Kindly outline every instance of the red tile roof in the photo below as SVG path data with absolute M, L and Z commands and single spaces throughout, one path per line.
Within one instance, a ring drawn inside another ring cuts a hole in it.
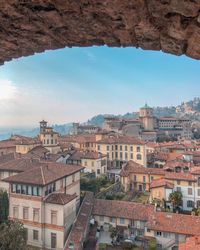
M 37 166 L 39 161 L 35 159 L 33 160 L 34 159 L 16 158 L 18 159 L 13 159 L 3 163 L 0 163 L 0 171 L 4 171 L 19 172 L 24 172 L 24 171 L 32 169 L 32 168 Z
M 169 189 L 173 189 L 174 188 L 174 184 L 168 181 L 163 178 L 159 179 L 157 179 L 153 180 L 150 186 L 150 188 L 164 187 Z
M 63 193 L 52 193 L 50 194 L 49 194 L 45 200 L 46 203 L 58 204 L 59 205 L 64 205 L 75 199 L 76 199 L 77 195 L 75 194 L 72 195 Z
M 148 168 L 144 167 L 141 165 L 133 161 L 129 161 L 129 162 L 124 165 L 123 165 L 122 169 L 120 173 L 121 176 L 127 176 L 131 173 L 143 174 L 147 174 L 162 175 L 164 176 L 164 170 L 156 168 Z
M 154 210 L 154 206 L 150 205 L 146 205 L 139 203 L 129 202 L 125 201 L 111 200 L 95 199 L 93 211 L 93 215 L 95 215 L 119 218 L 123 218 L 135 220 L 147 221 L 149 216 Z
M 55 181 L 60 179 L 66 176 L 68 176 L 80 171 L 83 167 L 75 165 L 69 165 L 58 163 L 52 163 L 48 162 L 48 163 L 41 162 L 37 164 L 37 166 L 22 173 L 16 174 L 18 175 L 11 176 L 5 179 L 4 180 L 4 181 L 9 182 L 20 183 L 37 185 L 44 186 Z
M 97 141 L 98 144 L 123 144 L 140 145 L 144 145 L 146 144 L 142 141 L 136 138 L 130 136 L 126 136 L 119 135 L 115 136 L 112 136 L 106 137 L 101 140 Z
M 182 234 L 187 235 L 200 235 L 200 229 L 199 231 L 200 225 L 200 218 L 199 216 L 195 216 L 179 214 L 174 213 L 158 212 L 154 212 L 154 214 L 150 215 L 149 218 L 147 225 L 147 228 L 153 230 L 165 232 L 169 232 Z
M 72 227 L 71 231 L 66 242 L 65 248 L 63 249 L 67 250 L 71 249 L 69 248 L 70 244 L 73 244 L 74 248 L 72 249 L 76 250 L 80 250 L 82 249 L 82 245 L 85 240 L 85 238 L 87 234 L 88 226 L 89 228 L 90 219 L 92 212 L 93 204 L 94 200 L 93 193 L 91 192 L 87 192 L 82 203 L 76 220 Z
M 165 179 L 175 180 L 192 181 L 196 181 L 195 177 L 190 173 L 186 173 L 180 172 L 181 173 L 174 172 L 170 173 L 172 172 L 165 172 Z
M 193 237 L 189 237 L 187 238 L 185 243 L 181 243 L 179 246 L 179 250 L 200 250 L 200 236 L 195 236 Z

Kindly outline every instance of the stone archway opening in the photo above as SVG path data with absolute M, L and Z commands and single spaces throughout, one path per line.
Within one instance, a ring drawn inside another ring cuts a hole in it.
M 113 47 L 138 47 L 148 50 L 161 50 L 164 52 L 179 55 L 184 54 L 192 58 L 200 59 L 200 1 L 194 1 L 182 0 L 180 5 L 180 0 L 104 0 L 42 0 L 24 1 L 14 0 L 9 1 L 2 0 L 0 4 L 0 63 L 24 56 L 30 55 L 48 50 L 76 46 L 81 46 L 105 45 Z

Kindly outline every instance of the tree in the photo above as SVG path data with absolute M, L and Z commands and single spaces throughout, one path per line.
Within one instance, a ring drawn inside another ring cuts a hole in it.
M 175 191 L 171 193 L 170 193 L 169 197 L 169 201 L 170 201 L 173 207 L 173 209 L 174 209 L 182 205 L 182 193 L 179 191 Z
M 9 202 L 8 195 L 6 191 L 0 190 L 0 223 L 2 222 L 6 222 L 8 218 L 9 212 Z
M 111 226 L 109 230 L 110 234 L 110 236 L 113 242 L 114 239 L 117 235 L 117 229 L 116 228 Z
M 22 223 L 15 221 L 8 221 L 10 222 L 0 224 L 0 249 L 3 250 L 14 250 L 12 249 L 19 250 L 25 250 L 27 246 L 26 247 L 27 233 L 25 228 L 24 228 Z

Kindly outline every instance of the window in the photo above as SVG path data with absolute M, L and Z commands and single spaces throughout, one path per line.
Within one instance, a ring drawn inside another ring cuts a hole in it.
M 115 145 L 115 150 L 118 150 L 118 145 Z
M 143 182 L 146 182 L 146 176 L 143 176 Z
M 91 164 L 92 166 L 93 168 L 94 166 L 94 162 L 93 160 Z
M 53 139 L 51 139 L 51 144 L 53 144 Z
M 127 151 L 127 144 L 125 147 L 125 151 Z
M 120 153 L 120 159 L 124 158 L 123 157 L 123 155 L 121 151 Z
M 72 182 L 76 181 L 75 180 L 75 174 L 73 174 L 72 177 Z
M 116 151 L 115 153 L 115 157 L 117 160 L 118 156 L 118 153 Z
M 133 146 L 130 146 L 130 151 L 133 151 Z
M 141 160 L 142 159 L 141 154 L 137 154 L 137 160 Z
M 104 221 L 104 216 L 99 216 L 100 221 Z
M 140 152 L 140 148 L 141 147 L 137 146 L 137 152 Z
M 39 236 L 38 238 L 39 234 L 38 230 L 33 230 L 33 240 L 38 240 Z
M 134 175 L 134 181 L 137 181 L 137 177 L 138 176 Z
M 28 209 L 29 208 L 25 207 L 23 209 L 23 218 L 24 220 L 28 220 Z
M 188 195 L 192 195 L 193 191 L 192 193 L 192 188 L 188 188 Z
M 97 169 L 97 174 L 100 174 L 100 169 Z
M 188 200 L 187 203 L 187 207 L 190 208 L 194 207 L 194 202 L 192 200 Z
M 47 144 L 49 144 L 49 139 L 47 139 Z
M 110 219 L 111 224 L 112 223 L 116 223 L 116 218 L 112 217 Z
M 162 232 L 158 231 L 156 231 L 156 236 L 161 236 L 162 234 Z
M 57 212 L 55 211 L 51 211 L 51 224 L 52 224 L 56 225 L 57 223 Z
M 19 214 L 19 208 L 16 206 L 14 206 L 13 209 L 13 218 L 18 218 Z
M 129 159 L 128 158 L 128 154 L 126 152 L 125 154 L 125 160 Z
M 107 151 L 109 151 L 109 145 L 107 145 Z
M 181 192 L 181 187 L 177 187 L 177 189 L 176 187 L 177 191 Z
M 188 183 L 188 186 L 192 186 L 192 182 L 190 180 Z
M 100 145 L 98 145 L 98 149 L 100 152 Z
M 56 248 L 57 242 L 57 240 L 56 233 L 51 233 L 51 248 Z
M 120 218 L 120 224 L 125 224 L 125 219 L 124 218 Z
M 122 151 L 122 145 L 120 145 L 120 151 Z
M 87 161 L 85 161 L 84 165 L 87 166 Z
M 177 185 L 180 185 L 181 183 L 178 179 L 177 181 Z
M 200 196 L 200 189 L 198 189 L 197 194 L 198 192 L 198 196 Z
M 133 159 L 133 153 L 130 154 L 130 159 Z
M 33 221 L 35 222 L 39 222 L 39 209 L 34 208 L 33 211 Z

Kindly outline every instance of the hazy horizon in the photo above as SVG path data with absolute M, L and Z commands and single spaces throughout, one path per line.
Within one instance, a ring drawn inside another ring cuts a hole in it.
M 46 119 L 51 124 L 64 124 L 72 122 L 84 122 L 96 115 L 101 114 L 123 114 L 129 112 L 136 112 L 146 102 L 151 106 L 176 106 L 182 102 L 192 100 L 200 91 L 200 86 L 198 82 L 200 65 L 198 61 L 183 56 L 179 57 L 161 52 L 149 51 L 132 48 L 121 48 L 92 47 L 88 48 L 67 48 L 54 51 L 50 51 L 23 58 L 13 60 L 0 67 L 0 115 L 1 117 L 0 128 L 10 127 L 13 128 L 33 128 L 38 127 L 38 122 L 42 119 Z

